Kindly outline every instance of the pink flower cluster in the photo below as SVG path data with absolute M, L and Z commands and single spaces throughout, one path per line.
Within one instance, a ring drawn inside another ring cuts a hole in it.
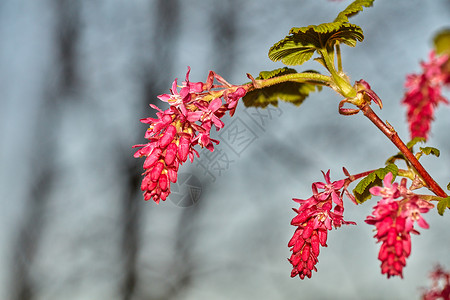
M 221 119 L 228 110 L 230 115 L 234 114 L 238 100 L 246 94 L 246 89 L 240 86 L 231 85 L 218 75 L 211 71 L 206 82 L 189 82 L 190 67 L 182 84 L 179 92 L 176 78 L 173 83 L 171 93 L 158 96 L 160 100 L 168 103 L 170 107 L 164 111 L 153 105 L 150 106 L 158 110 L 156 118 L 145 118 L 140 121 L 150 125 L 144 137 L 150 142 L 144 144 L 136 145 L 132 148 L 141 148 L 135 152 L 134 157 L 146 157 L 143 165 L 144 171 L 141 189 L 144 193 L 144 200 L 152 199 L 157 203 L 161 200 L 165 200 L 170 193 L 170 182 L 176 182 L 179 167 L 189 157 L 192 163 L 195 154 L 199 156 L 198 152 L 193 147 L 197 144 L 213 152 L 214 148 L 213 142 L 217 144 L 220 142 L 209 137 L 213 124 L 217 130 L 221 129 L 224 125 Z M 214 80 L 218 81 L 221 85 L 214 84 Z
M 406 260 L 409 256 L 411 252 L 411 233 L 418 234 L 420 233 L 414 229 L 414 222 L 417 222 L 419 226 L 425 229 L 429 228 L 429 226 L 421 214 L 429 211 L 434 206 L 427 201 L 423 200 L 406 188 L 406 179 L 402 181 L 400 185 L 397 183 L 392 184 L 393 177 L 392 173 L 388 173 L 383 180 L 384 187 L 375 186 L 370 189 L 370 194 L 383 197 L 374 208 L 373 215 L 366 218 L 365 222 L 371 225 L 375 225 L 377 232 L 374 237 L 382 244 L 380 249 L 378 258 L 381 262 L 381 270 L 382 274 L 387 274 L 388 279 L 392 276 L 399 276 L 403 277 L 402 271 L 406 264 Z
M 441 86 L 450 84 L 450 73 L 445 70 L 444 66 L 448 61 L 448 55 L 436 56 L 433 50 L 429 56 L 429 62 L 422 62 L 421 65 L 423 72 L 422 74 L 412 74 L 408 75 L 405 85 L 407 91 L 402 102 L 408 107 L 407 112 L 407 117 L 410 128 L 411 138 L 418 137 L 428 138 L 431 122 L 434 118 L 434 110 L 440 102 L 448 104 L 448 100 L 443 97 L 441 93 Z
M 430 289 L 425 290 L 422 296 L 422 300 L 450 300 L 450 272 L 445 271 L 442 267 L 438 265 L 435 269 L 431 272 L 430 277 L 432 280 L 432 285 Z
M 312 184 L 313 196 L 306 200 L 298 199 L 292 199 L 300 205 L 299 209 L 292 209 L 298 214 L 291 220 L 291 225 L 298 226 L 288 245 L 293 253 L 288 261 L 294 266 L 290 277 L 298 276 L 302 279 L 306 277 L 311 278 L 313 270 L 317 271 L 315 266 L 318 261 L 318 256 L 320 252 L 320 246 L 326 247 L 327 236 L 328 232 L 333 227 L 337 228 L 344 224 L 357 224 L 343 220 L 343 196 L 344 192 L 349 195 L 345 185 L 345 179 L 333 182 L 330 179 L 330 170 L 326 174 L 322 172 L 326 182 L 316 182 Z M 319 192 L 319 189 L 324 191 Z M 340 192 L 341 188 L 344 191 Z

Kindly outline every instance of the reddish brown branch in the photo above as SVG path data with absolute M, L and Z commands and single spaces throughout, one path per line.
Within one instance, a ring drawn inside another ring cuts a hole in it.
M 360 108 L 363 112 L 365 116 L 373 122 L 393 143 L 401 152 L 405 157 L 411 164 L 422 178 L 427 185 L 430 190 L 440 197 L 446 198 L 448 196 L 445 192 L 424 168 L 413 154 L 399 137 L 396 131 L 392 128 L 383 122 L 378 116 L 370 107 L 367 103 L 361 106 Z

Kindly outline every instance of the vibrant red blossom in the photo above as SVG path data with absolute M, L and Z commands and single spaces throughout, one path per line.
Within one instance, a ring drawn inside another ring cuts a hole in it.
M 428 212 L 433 205 L 425 200 L 421 199 L 406 188 L 406 181 L 402 181 L 400 186 L 396 183 L 392 184 L 393 173 L 388 173 L 383 180 L 384 187 L 372 187 L 370 191 L 372 195 L 381 196 L 382 198 L 374 207 L 373 215 L 366 218 L 365 222 L 376 227 L 377 231 L 374 237 L 382 244 L 380 248 L 378 259 L 381 261 L 381 270 L 382 274 L 387 274 L 388 278 L 392 276 L 398 276 L 403 277 L 403 269 L 406 265 L 406 260 L 409 256 L 411 252 L 411 233 L 418 234 L 420 233 L 414 229 L 414 222 L 417 222 L 421 227 L 427 229 L 429 226 L 420 214 Z
M 190 68 L 188 67 L 186 78 L 178 92 L 177 79 L 175 79 L 170 90 L 170 94 L 164 94 L 157 97 L 161 100 L 171 105 L 165 112 L 154 105 L 150 106 L 157 110 L 157 118 L 145 118 L 140 121 L 150 126 L 144 135 L 149 143 L 132 146 L 139 149 L 135 152 L 134 157 L 146 157 L 143 165 L 144 171 L 144 177 L 141 186 L 145 200 L 153 199 L 157 204 L 161 200 L 165 200 L 170 193 L 170 182 L 176 182 L 179 166 L 189 158 L 191 162 L 198 153 L 193 147 L 197 144 L 210 150 L 214 150 L 213 142 L 218 143 L 218 141 L 210 138 L 210 132 L 213 125 L 218 130 L 225 126 L 221 120 L 227 110 L 233 115 L 238 100 L 246 94 L 246 88 L 230 85 L 223 78 L 211 71 L 207 79 L 206 83 L 189 81 Z M 222 85 L 214 85 L 214 80 L 218 81 Z
M 444 270 L 442 266 L 437 265 L 434 269 L 430 274 L 430 278 L 432 279 L 432 284 L 430 288 L 424 290 L 422 296 L 422 300 L 450 300 L 450 272 Z
M 300 205 L 299 209 L 293 209 L 298 214 L 291 220 L 291 225 L 298 226 L 288 245 L 293 253 L 288 260 L 293 266 L 291 277 L 299 276 L 302 280 L 306 277 L 311 278 L 313 271 L 317 271 L 316 265 L 318 261 L 318 256 L 320 252 L 320 246 L 326 247 L 327 236 L 328 230 L 332 230 L 333 227 L 337 228 L 344 224 L 356 224 L 353 222 L 343 221 L 343 205 L 342 198 L 343 192 L 339 192 L 344 186 L 344 180 L 331 182 L 330 177 L 330 170 L 326 174 L 322 172 L 326 182 L 316 182 L 312 184 L 313 196 L 305 200 L 299 199 L 292 199 Z M 319 193 L 319 189 L 325 190 Z
M 434 118 L 434 109 L 442 102 L 448 104 L 448 100 L 441 95 L 441 87 L 450 83 L 450 73 L 443 67 L 448 61 L 448 55 L 436 56 L 433 50 L 429 56 L 429 62 L 421 62 L 422 74 L 412 74 L 408 75 L 405 85 L 407 91 L 402 101 L 407 107 L 407 118 L 409 123 L 411 138 L 418 137 L 428 138 L 431 122 Z

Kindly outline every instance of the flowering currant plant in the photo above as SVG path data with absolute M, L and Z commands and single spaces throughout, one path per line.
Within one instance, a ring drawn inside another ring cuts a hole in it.
M 449 104 L 441 93 L 441 87 L 450 85 L 450 32 L 443 31 L 435 37 L 435 49 L 431 51 L 427 61 L 421 63 L 422 73 L 408 75 L 405 84 L 406 92 L 402 102 L 406 107 L 411 140 L 405 143 L 390 124 L 381 120 L 372 108 L 372 103 L 382 109 L 383 103 L 367 82 L 362 79 L 352 84 L 347 74 L 343 71 L 341 56 L 341 44 L 353 47 L 364 38 L 362 28 L 349 22 L 350 17 L 373 5 L 374 0 L 356 0 L 340 13 L 333 22 L 292 28 L 287 36 L 272 46 L 268 53 L 270 60 L 282 62 L 286 67 L 260 73 L 257 77 L 247 74 L 250 81 L 241 85 L 233 85 L 214 72 L 210 72 L 205 82 L 190 82 L 188 69 L 185 80 L 179 85 L 175 79 L 169 93 L 157 97 L 170 105 L 164 112 L 155 106 L 157 118 L 147 118 L 140 121 L 150 126 L 145 134 L 146 144 L 136 145 L 135 157 L 145 157 L 143 178 L 141 186 L 145 200 L 164 201 L 170 193 L 170 185 L 177 181 L 178 167 L 189 159 L 192 163 L 199 154 L 195 146 L 213 151 L 218 141 L 210 137 L 211 129 L 219 130 L 225 126 L 221 119 L 227 112 L 232 117 L 240 100 L 248 107 L 266 107 L 284 101 L 299 106 L 310 93 L 328 87 L 336 91 L 340 98 L 337 111 L 346 117 L 362 112 L 400 151 L 387 159 L 386 164 L 378 169 L 352 174 L 343 167 L 343 179 L 333 181 L 329 170 L 323 173 L 324 182 L 313 182 L 312 187 L 312 196 L 306 199 L 293 199 L 298 206 L 294 208 L 295 216 L 290 223 L 296 229 L 288 244 L 292 253 L 288 261 L 292 264 L 291 277 L 310 278 L 317 265 L 321 247 L 326 247 L 328 232 L 343 225 L 357 224 L 344 219 L 344 194 L 353 204 L 361 204 L 377 195 L 379 199 L 365 222 L 374 227 L 376 241 L 381 244 L 378 257 L 381 263 L 381 272 L 389 278 L 393 276 L 403 277 L 403 270 L 411 253 L 411 234 L 419 234 L 419 229 L 429 229 L 425 214 L 434 209 L 441 215 L 450 207 L 450 197 L 421 164 L 418 160 L 425 155 L 439 156 L 439 149 L 427 146 L 417 148 L 417 143 L 425 143 L 428 139 L 431 123 L 434 119 L 434 111 L 440 103 Z M 298 66 L 313 58 L 315 54 L 314 60 L 327 70 L 325 74 L 314 71 L 299 72 L 288 66 Z M 427 194 L 418 193 L 419 189 L 429 190 Z M 355 189 L 349 190 L 350 183 L 355 183 Z

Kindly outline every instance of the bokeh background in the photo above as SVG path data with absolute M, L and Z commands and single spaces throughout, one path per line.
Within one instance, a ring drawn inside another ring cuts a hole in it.
M 182 166 L 180 181 L 170 199 L 158 205 L 143 200 L 139 189 L 143 160 L 134 159 L 132 145 L 142 143 L 146 127 L 138 119 L 155 115 L 148 103 L 157 103 L 157 95 L 167 92 L 176 76 L 183 80 L 188 66 L 192 68 L 191 81 L 204 81 L 209 70 L 214 70 L 233 84 L 247 82 L 246 72 L 257 76 L 260 71 L 282 67 L 266 58 L 269 47 L 285 36 L 290 28 L 331 21 L 351 1 L 299 0 L 132 0 L 1 0 L 0 10 L 0 300 L 104 299 L 419 299 L 420 288 L 428 284 L 427 274 L 437 262 L 450 269 L 449 215 L 440 218 L 434 210 L 425 216 L 431 227 L 412 239 L 413 249 L 402 278 L 387 279 L 381 275 L 372 228 L 363 222 L 375 200 L 357 207 L 346 201 L 346 219 L 358 222 L 358 226 L 347 226 L 329 233 L 328 248 L 321 249 L 317 272 L 308 280 L 291 279 L 287 243 L 295 229 L 289 225 L 296 204 L 290 199 L 311 197 L 311 182 L 323 180 L 320 171 L 331 169 L 332 180 L 341 179 L 343 165 L 352 173 L 382 167 L 386 158 L 398 151 L 362 116 L 342 117 L 337 112 L 338 96 L 329 89 L 313 95 L 299 108 L 286 104 L 266 110 L 247 109 L 241 104 L 232 119 L 226 118 L 226 127 L 217 136 L 224 141 L 217 148 L 217 156 L 202 152 L 201 158 Z M 432 46 L 432 35 L 450 23 L 450 0 L 376 0 L 375 5 L 351 20 L 363 28 L 366 40 L 355 48 L 342 47 L 344 68 L 353 80 L 366 79 L 383 100 L 384 108 L 379 115 L 394 126 L 404 140 L 409 140 L 404 109 L 401 104 L 405 74 L 420 71 L 419 61 L 426 58 Z M 443 187 L 450 179 L 449 106 L 437 110 L 429 145 L 441 149 L 441 158 L 424 158 L 423 163 Z M 313 68 L 323 72 L 318 63 L 308 63 L 297 70 Z M 233 134 L 244 131 L 244 137 Z

